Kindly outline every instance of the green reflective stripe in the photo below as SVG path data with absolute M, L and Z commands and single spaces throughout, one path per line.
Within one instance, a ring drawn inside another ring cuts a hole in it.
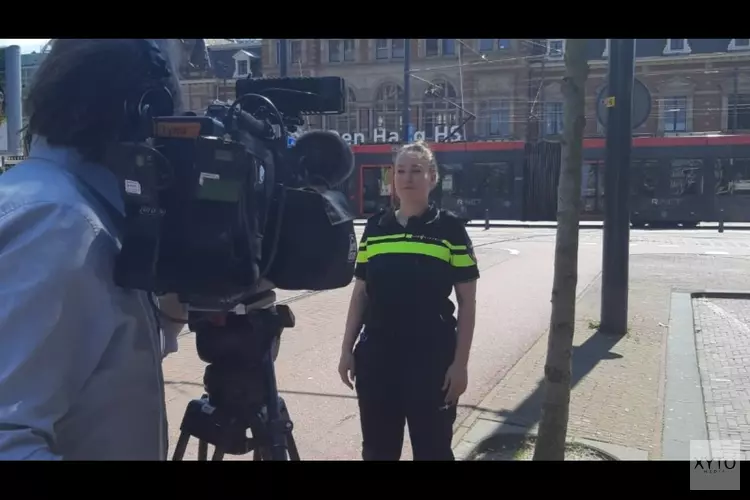
M 427 243 L 406 241 L 400 242 L 387 242 L 374 245 L 368 249 L 368 256 L 373 257 L 377 255 L 392 254 L 415 254 L 429 256 L 442 260 L 446 262 L 450 262 L 451 258 L 450 250 L 443 247 Z
M 465 267 L 471 267 L 476 265 L 475 261 L 467 254 L 463 254 L 461 255 L 453 255 L 451 259 L 451 265 L 454 267 L 464 268 Z
M 359 264 L 367 263 L 368 261 L 368 253 L 366 249 L 362 250 L 357 253 L 356 263 Z

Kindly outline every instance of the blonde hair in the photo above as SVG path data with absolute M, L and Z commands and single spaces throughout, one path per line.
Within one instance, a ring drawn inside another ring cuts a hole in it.
M 435 179 L 435 185 L 437 185 L 439 178 L 439 172 L 437 162 L 434 153 L 426 142 L 419 140 L 417 141 L 403 145 L 396 154 L 394 163 L 398 163 L 398 158 L 405 154 L 413 155 L 427 162 L 429 170 L 434 173 Z

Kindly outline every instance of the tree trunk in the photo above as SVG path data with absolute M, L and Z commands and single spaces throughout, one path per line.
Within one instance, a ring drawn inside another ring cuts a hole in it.
M 562 162 L 558 188 L 558 206 L 553 288 L 551 298 L 551 315 L 545 371 L 545 395 L 533 460 L 564 460 L 570 400 L 572 346 L 574 334 L 577 278 L 579 221 L 580 217 L 583 138 L 585 123 L 585 86 L 589 70 L 587 58 L 587 39 L 567 39 L 565 49 L 565 63 L 566 73 L 562 85 L 564 100 L 564 126 L 562 140 Z

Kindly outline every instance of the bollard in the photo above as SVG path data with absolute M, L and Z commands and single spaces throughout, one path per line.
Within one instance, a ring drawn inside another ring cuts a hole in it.
M 724 231 L 724 212 L 722 208 L 719 213 L 719 220 L 718 231 L 719 233 L 723 233 Z
M 484 229 L 487 230 L 491 229 L 490 228 L 489 211 L 489 209 L 485 209 L 485 225 Z

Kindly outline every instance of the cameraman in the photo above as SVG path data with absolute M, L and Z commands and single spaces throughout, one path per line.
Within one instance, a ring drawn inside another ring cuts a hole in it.
M 175 67 L 181 52 L 177 40 L 156 40 L 161 51 L 150 51 L 145 40 L 125 39 L 57 39 L 37 72 L 27 99 L 29 118 L 25 141 L 29 158 L 0 177 L 0 379 L 0 460 L 165 460 L 167 455 L 167 423 L 161 358 L 176 349 L 176 336 L 183 325 L 164 321 L 155 314 L 147 293 L 118 288 L 113 281 L 114 263 L 120 244 L 117 220 L 125 214 L 119 183 L 104 164 L 106 145 L 127 139 L 132 126 L 125 118 L 125 102 L 135 103 L 148 85 L 164 85 L 179 104 L 179 84 Z M 174 297 L 163 297 L 160 306 L 171 318 L 185 318 L 185 312 Z M 163 71 L 155 70 L 151 52 L 162 53 Z

